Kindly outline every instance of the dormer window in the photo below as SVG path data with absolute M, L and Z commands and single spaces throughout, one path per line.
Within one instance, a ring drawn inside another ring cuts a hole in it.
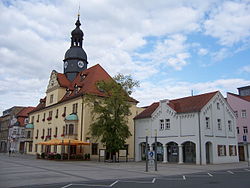
M 86 77 L 86 75 L 84 74 L 80 74 L 80 81 L 83 81 Z
M 71 94 L 71 92 L 68 87 L 66 90 L 66 95 L 70 96 L 69 95 Z
M 74 93 L 77 94 L 78 92 L 78 88 L 77 84 L 75 84 L 74 89 Z

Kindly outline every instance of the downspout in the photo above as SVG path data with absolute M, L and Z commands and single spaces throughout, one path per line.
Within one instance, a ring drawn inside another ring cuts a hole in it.
M 84 108 L 83 110 L 84 104 L 84 99 L 82 95 L 82 104 L 81 117 L 81 127 L 80 140 L 83 141 L 82 138 L 83 124 L 83 115 L 84 113 L 83 112 Z
M 201 147 L 202 149 L 201 144 L 201 129 L 200 116 L 200 110 L 198 113 L 198 123 L 199 127 L 198 125 L 199 131 L 199 145 L 200 153 L 199 151 L 200 159 L 200 165 L 202 165 L 202 158 Z

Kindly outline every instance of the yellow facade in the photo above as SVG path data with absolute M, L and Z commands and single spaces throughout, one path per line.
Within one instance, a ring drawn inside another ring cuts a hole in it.
M 58 138 L 58 139 L 69 138 L 75 139 L 87 142 L 90 142 L 90 146 L 84 146 L 83 151 L 85 153 L 91 153 L 91 159 L 95 158 L 97 159 L 99 155 L 92 155 L 91 144 L 96 142 L 88 133 L 89 131 L 89 127 L 92 122 L 92 118 L 90 106 L 84 102 L 84 96 L 80 96 L 63 102 L 59 102 L 66 93 L 66 88 L 60 87 L 58 82 L 56 81 L 55 72 L 52 72 L 48 86 L 46 94 L 46 103 L 45 108 L 38 111 L 33 112 L 29 114 L 30 123 L 34 124 L 33 144 L 33 148 L 32 152 L 27 152 L 32 154 L 39 153 L 46 151 L 44 147 L 38 144 L 39 143 L 49 139 Z M 132 103 L 131 110 L 131 114 L 128 118 L 128 123 L 129 129 L 132 135 L 127 141 L 128 147 L 128 154 L 130 159 L 134 159 L 134 123 L 133 118 L 144 109 L 136 107 L 136 103 Z M 76 113 L 78 117 L 78 120 L 68 121 L 64 118 L 73 113 Z M 61 153 L 61 146 L 57 146 L 56 152 L 54 146 L 52 146 L 49 152 L 54 152 Z M 70 123 L 74 128 L 73 132 L 69 133 L 70 131 L 69 129 Z M 104 149 L 102 144 L 97 142 L 98 143 L 98 149 Z M 46 138 L 47 134 L 52 136 L 50 138 Z M 67 129 L 67 134 L 65 134 L 65 129 Z M 51 115 L 51 119 L 49 118 Z

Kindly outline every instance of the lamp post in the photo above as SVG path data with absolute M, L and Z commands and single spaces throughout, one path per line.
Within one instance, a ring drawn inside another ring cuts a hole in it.
M 146 129 L 146 143 L 145 148 L 146 162 L 146 172 L 148 172 L 148 129 Z
M 148 129 L 146 129 L 146 142 L 145 149 L 146 163 L 146 172 L 148 172 Z
M 157 129 L 155 129 L 155 171 L 157 171 Z

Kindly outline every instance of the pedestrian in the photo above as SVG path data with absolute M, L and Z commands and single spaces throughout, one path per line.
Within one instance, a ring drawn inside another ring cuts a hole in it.
M 9 158 L 11 154 L 11 149 L 9 149 Z

